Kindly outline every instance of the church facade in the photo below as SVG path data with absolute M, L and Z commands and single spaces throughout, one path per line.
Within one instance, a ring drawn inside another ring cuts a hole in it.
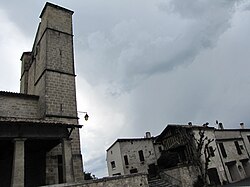
M 50 184 L 56 184 L 66 182 L 78 182 L 84 180 L 83 171 L 82 156 L 80 150 L 79 128 L 77 110 L 74 61 L 73 44 L 72 11 L 50 3 L 46 3 L 40 15 L 41 21 L 38 28 L 31 52 L 24 52 L 20 59 L 22 63 L 20 85 L 20 93 L 16 93 L 0 91 L 0 147 L 1 151 L 0 156 L 0 186 L 36 186 Z

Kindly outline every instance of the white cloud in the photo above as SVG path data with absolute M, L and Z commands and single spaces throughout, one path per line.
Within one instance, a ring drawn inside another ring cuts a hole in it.
M 105 94 L 102 88 L 97 87 L 93 87 L 79 77 L 77 82 L 81 82 L 78 88 L 77 98 L 79 111 L 87 111 L 89 116 L 89 121 L 84 121 L 83 119 L 84 115 L 79 114 L 80 120 L 80 124 L 84 125 L 80 132 L 81 138 L 81 142 L 86 172 L 87 171 L 98 176 L 102 176 L 107 175 L 106 164 L 106 157 L 105 153 L 111 142 L 112 142 L 116 139 L 118 134 L 121 136 L 126 134 L 129 129 L 126 130 L 126 125 L 123 113 L 122 112 L 124 107 L 119 105 L 127 99 L 116 98 L 118 99 L 112 99 L 109 94 Z
M 24 36 L 16 25 L 11 21 L 9 19 L 6 14 L 4 10 L 0 9 L 0 20 L 1 24 L 0 39 L 0 43 L 1 59 L 0 64 L 1 68 L 0 69 L 1 79 L 0 90 L 7 90 L 12 91 L 19 92 L 19 84 L 18 80 L 20 79 L 21 73 L 21 61 L 19 60 L 21 56 L 24 51 L 25 50 L 29 49 L 31 43 L 28 39 L 24 37 Z

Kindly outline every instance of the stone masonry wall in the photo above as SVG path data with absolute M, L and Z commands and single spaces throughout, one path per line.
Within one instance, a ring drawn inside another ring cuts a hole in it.
M 87 184 L 77 185 L 74 187 L 148 187 L 148 183 L 147 176 L 142 174 L 137 174 L 135 175 L 129 175 L 107 178 L 100 179 Z
M 66 184 L 50 185 L 46 187 L 146 187 L 150 186 L 148 184 L 147 175 L 145 174 L 131 174 L 129 175 L 118 176 L 112 177 L 106 177 L 104 178 L 91 181 L 87 181 L 83 183 L 76 183 Z
M 27 94 L 37 95 L 39 96 L 37 117 L 42 119 L 78 125 L 76 97 L 75 72 L 74 65 L 73 42 L 73 38 L 72 19 L 73 11 L 58 6 L 47 2 L 40 16 L 41 20 L 37 32 L 31 53 L 24 53 L 32 56 L 30 63 L 27 62 L 30 66 L 26 75 L 21 78 L 21 91 L 25 92 L 24 86 L 27 86 Z M 46 180 L 47 184 L 54 184 L 59 182 L 57 177 L 61 174 L 58 172 L 59 160 L 62 154 L 61 144 L 46 154 Z M 83 172 L 82 157 L 80 151 L 79 129 L 75 128 L 70 137 L 71 138 L 73 173 L 76 181 L 83 181 Z M 26 58 L 22 60 L 30 60 Z M 26 85 L 26 79 L 28 80 Z
M 164 170 L 162 176 L 171 183 L 174 184 L 181 184 L 181 187 L 186 187 L 193 186 L 193 182 L 196 181 L 198 174 L 198 170 L 193 166 L 179 166 L 177 167 L 176 167 Z M 165 173 L 166 175 L 163 174 Z
M 66 74 L 61 74 L 56 72 L 48 71 L 46 75 L 46 95 L 49 96 L 45 98 L 46 100 L 46 115 L 53 115 L 69 117 L 77 117 L 76 105 L 75 86 L 75 78 L 74 76 L 70 76 Z
M 11 117 L 30 118 L 36 118 L 37 116 L 38 102 L 38 98 L 37 96 L 33 96 L 27 97 L 29 96 L 21 97 L 20 98 L 21 94 L 20 93 L 19 97 L 15 96 L 12 94 L 0 93 L 0 104 L 1 102 L 0 109 L 0 117 Z

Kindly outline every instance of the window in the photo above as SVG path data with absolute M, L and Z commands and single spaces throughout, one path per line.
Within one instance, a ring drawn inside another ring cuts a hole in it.
M 223 157 L 226 158 L 227 156 L 226 151 L 224 147 L 223 143 L 219 143 L 219 146 Z
M 127 154 L 126 156 L 125 154 L 124 159 L 125 165 L 129 165 L 128 158 Z
M 135 173 L 139 173 L 138 172 L 137 168 L 133 168 L 135 169 L 131 169 L 130 172 L 131 174 Z
M 58 167 L 58 179 L 59 183 L 63 183 L 63 166 L 62 155 L 57 155 Z
M 249 142 L 250 144 L 250 135 L 247 136 Z
M 137 152 L 139 153 L 139 159 L 141 162 L 146 160 L 144 158 L 143 151 L 141 150 Z
M 241 149 L 239 145 L 238 141 L 234 141 L 234 143 L 236 147 L 238 154 L 241 155 L 242 153 Z
M 159 148 L 159 152 L 162 152 L 162 147 L 161 146 L 157 147 Z
M 215 156 L 213 147 L 211 146 L 208 147 L 208 152 L 211 157 L 214 157 Z
M 114 169 L 116 167 L 115 162 L 116 161 L 112 161 L 111 164 L 112 169 Z

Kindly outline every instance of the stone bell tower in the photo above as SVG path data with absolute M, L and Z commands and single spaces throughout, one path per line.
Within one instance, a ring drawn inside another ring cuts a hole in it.
M 37 117 L 40 119 L 57 123 L 61 123 L 78 125 L 75 78 L 73 40 L 72 17 L 73 11 L 64 8 L 47 2 L 40 15 L 41 21 L 38 28 L 33 47 L 31 52 L 24 52 L 21 58 L 22 64 L 20 90 L 21 94 L 35 95 L 39 96 L 38 103 Z M 55 147 L 51 151 L 46 153 L 46 184 L 53 184 L 63 182 L 63 171 L 62 167 L 63 163 L 63 155 L 62 146 L 70 146 L 71 148 L 72 154 L 70 162 L 72 162 L 72 178 L 68 181 L 79 181 L 83 179 L 82 157 L 80 151 L 79 131 L 77 127 L 70 130 L 70 139 Z

